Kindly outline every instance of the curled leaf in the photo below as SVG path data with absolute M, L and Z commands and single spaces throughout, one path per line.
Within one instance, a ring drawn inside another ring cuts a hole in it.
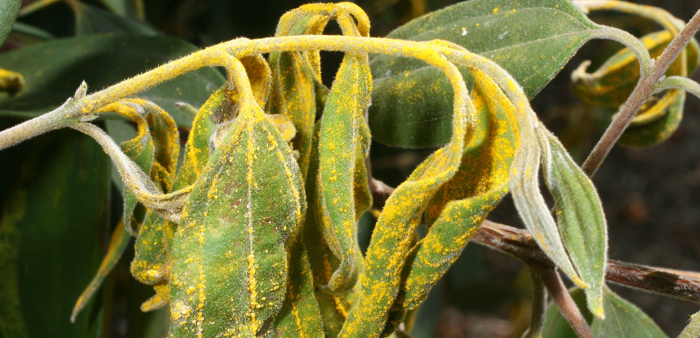
M 593 105 L 605 107 L 617 107 L 623 104 L 632 92 L 639 79 L 639 63 L 634 54 L 629 48 L 624 48 L 611 57 L 593 73 L 586 73 L 590 61 L 583 62 L 572 74 L 572 86 L 574 93 L 587 103 Z M 671 32 L 666 30 L 649 34 L 641 38 L 651 57 L 656 58 L 664 51 L 674 36 Z M 697 67 L 700 47 L 694 38 L 686 49 L 687 57 L 685 74 L 691 74 Z M 683 60 L 679 57 L 669 68 L 666 75 L 680 75 L 683 65 Z
M 319 172 L 316 184 L 319 190 L 322 229 L 329 246 L 334 253 L 342 262 L 331 278 L 327 287 L 331 293 L 342 293 L 353 287 L 356 282 L 361 262 L 356 261 L 359 252 L 356 223 L 359 215 L 365 210 L 355 210 L 355 173 L 359 170 L 364 171 L 364 161 L 357 161 L 357 150 L 364 148 L 360 142 L 360 126 L 365 123 L 364 113 L 369 103 L 371 88 L 371 76 L 366 56 L 347 54 L 341 65 L 326 102 L 324 113 L 320 123 L 319 148 Z M 368 184 L 365 178 L 364 186 Z

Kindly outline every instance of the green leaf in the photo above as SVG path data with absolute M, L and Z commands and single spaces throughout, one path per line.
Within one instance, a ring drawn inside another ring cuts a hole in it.
M 545 182 L 555 201 L 555 211 L 562 239 L 571 260 L 580 277 L 588 286 L 585 290 L 589 310 L 598 318 L 604 318 L 603 305 L 603 296 L 604 278 L 607 259 L 607 225 L 600 200 L 593 184 L 586 174 L 579 168 L 561 144 L 558 139 L 543 127 L 539 131 L 547 134 L 541 136 L 540 145 L 542 149 L 543 173 Z
M 208 337 L 226 334 L 237 336 L 251 337 L 264 328 L 264 324 L 280 311 L 286 292 L 288 269 L 287 252 L 289 243 L 296 232 L 306 210 L 305 198 L 299 170 L 292 152 L 275 127 L 250 97 L 240 103 L 240 112 L 223 143 L 215 150 L 191 194 L 183 212 L 183 216 L 173 242 L 173 263 L 170 299 L 171 324 L 170 334 L 178 337 L 195 336 L 198 332 Z
M 596 337 L 617 338 L 635 337 L 644 338 L 667 338 L 668 336 L 641 310 L 633 304 L 625 300 L 609 289 L 606 288 L 604 305 L 607 316 L 605 320 L 595 319 L 592 324 L 592 330 Z
M 604 320 L 593 317 L 591 313 L 586 310 L 584 291 L 577 288 L 570 291 L 572 297 L 590 325 L 595 337 L 616 338 L 638 337 L 643 338 L 664 338 L 668 337 L 654 322 L 650 317 L 633 304 L 625 300 L 606 287 L 603 294 L 603 302 L 606 316 Z M 542 338 L 573 338 L 577 337 L 566 320 L 560 313 L 556 305 L 552 303 L 547 312 Z
M 0 0 L 0 45 L 2 45 L 10 32 L 12 30 L 13 24 L 21 7 L 22 0 Z
M 29 118 L 48 111 L 58 106 L 74 94 L 75 90 L 84 79 L 88 84 L 89 88 L 100 89 L 160 65 L 170 60 L 198 50 L 198 48 L 180 39 L 169 37 L 122 36 L 107 36 L 99 35 L 56 40 L 33 45 L 6 53 L 0 54 L 0 68 L 9 68 L 24 75 L 26 84 L 20 95 L 13 97 L 0 93 L 0 115 L 5 114 L 25 116 Z M 180 126 L 189 126 L 192 122 L 174 106 L 176 102 L 181 101 L 200 107 L 211 94 L 225 83 L 225 78 L 216 69 L 201 69 L 187 74 L 157 86 L 136 96 L 155 103 L 166 110 Z
M 100 242 L 108 228 L 108 212 L 105 208 L 110 194 L 109 173 L 110 163 L 100 147 L 91 139 L 73 131 L 62 131 L 49 134 L 36 140 L 27 159 L 23 162 L 21 173 L 5 204 L 0 229 L 0 245 L 3 249 L 2 257 L 15 257 L 11 265 L 3 264 L 1 274 L 4 282 L 15 283 L 12 289 L 2 288 L 3 292 L 15 290 L 19 294 L 14 313 L 18 317 L 6 317 L 7 313 L 3 313 L 0 321 L 3 333 L 10 332 L 7 337 L 29 337 L 99 337 L 101 329 L 100 309 L 93 303 L 87 305 L 87 315 L 78 317 L 75 324 L 70 323 L 70 315 L 73 304 L 98 267 L 101 256 Z M 20 329 L 19 334 L 15 331 L 4 331 L 8 329 Z M 7 322 L 12 318 L 21 322 Z
M 113 13 L 79 2 L 75 12 L 75 36 L 95 34 L 100 34 L 111 33 L 120 34 L 139 35 L 156 36 L 160 33 L 148 25 L 137 20 L 138 19 L 117 15 Z
M 392 38 L 423 41 L 435 39 L 448 40 L 493 60 L 508 71 L 522 86 L 529 97 L 533 97 L 554 77 L 579 48 L 589 39 L 597 26 L 566 0 L 519 0 L 515 1 L 473 0 L 463 2 L 429 14 L 414 20 L 390 33 L 387 37 Z M 416 60 L 383 56 L 373 57 L 371 64 L 374 81 L 373 102 L 369 115 L 369 121 L 375 140 L 389 145 L 405 147 L 425 147 L 446 143 L 451 135 L 452 92 L 446 79 L 437 71 Z M 465 79 L 469 78 L 467 69 L 462 69 Z

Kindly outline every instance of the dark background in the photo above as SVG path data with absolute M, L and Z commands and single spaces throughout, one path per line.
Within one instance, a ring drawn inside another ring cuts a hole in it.
M 689 96 L 686 102 L 685 117 L 678 131 L 666 143 L 646 149 L 615 148 L 593 179 L 601 196 L 609 225 L 609 258 L 636 263 L 688 270 L 700 271 L 700 122 L 698 98 Z M 517 337 L 527 323 L 529 304 L 529 277 L 520 262 L 511 257 L 472 244 L 436 288 L 420 312 L 414 332 L 415 337 Z M 146 2 L 147 21 L 165 34 L 179 36 L 201 47 L 242 36 L 253 38 L 273 36 L 278 18 L 286 11 L 307 1 L 277 0 L 235 1 L 221 0 L 151 0 Z M 543 121 L 559 136 L 580 164 L 602 133 L 610 118 L 583 105 L 569 88 L 570 73 L 584 60 L 589 59 L 599 63 L 620 45 L 610 42 L 593 41 L 588 43 L 554 80 L 533 101 L 533 105 Z M 373 25 L 371 35 L 382 36 L 419 14 L 442 8 L 457 1 L 437 0 L 365 0 L 356 2 L 368 12 Z M 639 306 L 653 318 L 669 336 L 674 337 L 681 331 L 689 315 L 700 310 L 696 304 L 612 286 L 615 291 Z M 376 177 L 396 186 L 430 150 L 410 151 L 397 150 L 374 144 L 372 158 Z M 20 20 L 41 27 L 59 37 L 73 35 L 72 27 L 65 25 L 72 13 L 64 4 L 56 4 L 48 11 L 40 11 Z M 624 15 L 593 15 L 594 21 L 627 29 L 639 35 L 659 28 Z M 666 1 L 656 0 L 635 2 L 662 7 L 686 22 L 700 7 L 700 1 Z M 511 201 L 506 200 L 489 219 L 517 226 L 521 225 Z M 332 80 L 333 68 L 340 59 L 340 54 L 325 53 L 324 66 L 327 82 Z M 4 49 L 21 47 L 9 40 Z

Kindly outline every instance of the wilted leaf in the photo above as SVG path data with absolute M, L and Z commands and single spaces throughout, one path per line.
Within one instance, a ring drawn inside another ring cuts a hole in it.
M 593 73 L 585 73 L 590 62 L 583 62 L 572 74 L 572 86 L 574 93 L 587 103 L 593 105 L 605 107 L 618 107 L 625 102 L 637 84 L 639 77 L 639 63 L 634 53 L 628 48 L 624 48 L 611 57 Z M 648 50 L 651 58 L 657 58 L 665 49 L 673 38 L 673 34 L 668 31 L 661 31 L 646 35 L 640 39 Z M 691 73 L 697 67 L 700 48 L 696 40 L 692 39 L 691 44 L 686 48 L 687 58 L 687 74 Z M 667 71 L 667 75 L 677 75 L 679 68 L 682 64 L 682 60 L 678 58 Z
M 427 235 L 414 247 L 416 257 L 411 263 L 406 280 L 404 305 L 408 310 L 417 307 L 427 296 L 430 289 L 455 261 L 488 213 L 497 205 L 507 192 L 510 176 L 511 164 L 518 146 L 518 129 L 515 117 L 515 108 L 494 82 L 483 73 L 475 72 L 477 80 L 472 93 L 474 104 L 479 115 L 476 129 L 465 136 L 465 149 L 459 170 L 446 184 L 442 186 L 427 208 L 425 218 L 429 228 Z
M 683 115 L 684 104 L 686 96 L 685 91 L 672 89 L 666 92 L 661 100 L 655 103 L 650 109 L 659 110 L 659 114 L 664 114 L 659 118 L 646 124 L 630 126 L 620 137 L 619 143 L 629 147 L 649 147 L 660 143 L 668 139 L 677 129 L 681 122 Z
M 193 191 L 186 206 L 173 243 L 173 264 L 170 301 L 171 322 L 170 334 L 177 336 L 195 336 L 198 332 L 208 336 L 228 334 L 235 336 L 252 336 L 264 327 L 265 322 L 280 311 L 286 293 L 288 244 L 301 221 L 306 208 L 298 166 L 286 142 L 252 99 L 248 98 L 241 102 L 241 111 L 228 135 L 212 155 Z
M 179 39 L 170 37 L 122 36 L 86 36 L 82 37 L 57 40 L 36 44 L 17 50 L 0 54 L 0 68 L 10 68 L 25 75 L 26 86 L 21 95 L 13 98 L 0 92 L 0 114 L 24 115 L 28 118 L 48 111 L 58 106 L 74 95 L 75 89 L 84 79 L 92 89 L 103 88 L 162 64 L 167 61 L 197 51 L 196 47 Z M 201 69 L 171 80 L 139 94 L 136 96 L 156 103 L 172 115 L 178 125 L 191 125 L 191 120 L 174 107 L 176 102 L 183 101 L 200 107 L 211 94 L 225 83 L 225 79 L 216 69 Z
M 362 261 L 355 260 L 360 251 L 357 241 L 357 221 L 364 210 L 355 210 L 354 188 L 355 174 L 358 165 L 364 169 L 364 163 L 356 161 L 357 150 L 362 148 L 360 133 L 361 124 L 365 124 L 364 113 L 369 103 L 371 88 L 371 78 L 366 56 L 350 54 L 346 54 L 338 72 L 326 102 L 319 133 L 319 172 L 316 184 L 319 190 L 322 231 L 330 248 L 341 261 L 340 265 L 331 278 L 327 286 L 330 293 L 342 293 L 353 287 L 357 280 Z
M 465 122 L 469 119 L 474 119 L 476 114 L 468 100 L 466 88 L 454 85 L 460 92 L 455 95 L 455 104 L 453 130 L 454 135 L 450 143 L 435 152 L 416 168 L 409 178 L 398 187 L 388 199 L 375 228 L 365 259 L 365 268 L 360 277 L 361 292 L 350 313 L 340 333 L 339 337 L 377 337 L 382 331 L 399 290 L 402 267 L 412 245 L 413 234 L 420 221 L 425 206 L 433 197 L 441 186 L 453 177 L 460 164 L 464 145 L 463 135 L 467 132 Z M 461 77 L 452 81 L 461 81 Z
M 107 251 L 95 275 L 88 285 L 77 300 L 73 308 L 71 316 L 71 322 L 75 322 L 76 317 L 89 302 L 92 297 L 102 284 L 104 280 L 121 258 L 125 250 L 130 242 L 132 237 L 126 230 L 123 223 L 121 221 L 116 227 L 112 233 Z
M 604 318 L 603 305 L 603 296 L 604 280 L 607 258 L 607 225 L 600 200 L 593 184 L 586 174 L 579 168 L 555 136 L 543 127 L 539 129 L 544 134 L 540 140 L 541 144 L 543 161 L 543 174 L 545 182 L 555 201 L 555 211 L 561 236 L 570 258 L 580 277 L 588 286 L 585 290 L 589 310 L 598 318 Z
M 392 38 L 423 41 L 435 39 L 448 40 L 495 61 L 509 72 L 522 86 L 528 96 L 532 97 L 554 77 L 572 56 L 590 37 L 597 26 L 566 0 L 521 0 L 513 1 L 473 0 L 463 2 L 429 14 L 414 20 L 390 33 L 387 37 Z M 418 60 L 385 56 L 373 57 L 371 65 L 374 82 L 374 88 L 369 118 L 370 126 L 376 140 L 389 145 L 407 147 L 422 147 L 438 145 L 447 142 L 451 134 L 452 92 L 447 81 L 439 73 Z M 467 69 L 462 69 L 465 79 L 469 78 Z

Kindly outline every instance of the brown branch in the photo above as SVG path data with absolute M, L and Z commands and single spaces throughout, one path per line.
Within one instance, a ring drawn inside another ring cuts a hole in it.
M 670 64 L 674 61 L 700 28 L 700 11 L 698 11 L 683 29 L 679 33 L 654 63 L 653 67 L 647 76 L 643 76 L 639 81 L 633 92 L 622 107 L 620 112 L 611 123 L 582 166 L 583 171 L 589 176 L 593 176 L 614 145 L 628 126 L 632 119 L 643 104 L 654 92 L 654 86 L 665 73 Z
M 666 269 L 629 263 L 612 260 L 608 260 L 605 279 L 608 281 L 623 286 L 688 301 L 700 303 L 700 280 L 692 277 L 698 273 Z M 472 239 L 472 241 L 509 254 L 521 260 L 532 267 L 543 269 L 553 269 L 555 265 L 538 246 L 528 231 L 488 221 L 483 222 L 479 230 Z
M 607 281 L 626 287 L 688 301 L 700 303 L 700 273 L 640 265 L 613 260 L 608 260 L 605 277 Z M 554 269 L 555 265 L 540 248 L 527 230 L 517 228 L 485 220 L 471 241 L 511 255 L 517 258 L 535 269 Z M 376 179 L 372 179 L 371 189 L 375 200 L 375 206 L 381 209 L 388 196 L 393 192 L 393 188 Z
M 557 305 L 561 313 L 568 322 L 579 338 L 595 338 L 594 334 L 577 306 L 571 297 L 567 289 L 563 283 L 556 269 L 550 268 L 531 268 L 538 274 L 540 279 L 546 288 L 549 294 Z

